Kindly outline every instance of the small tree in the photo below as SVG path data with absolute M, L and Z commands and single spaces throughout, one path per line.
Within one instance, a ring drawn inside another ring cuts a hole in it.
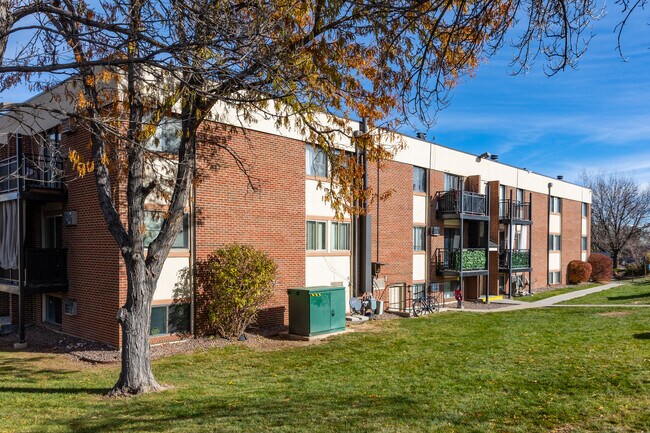
M 205 261 L 197 263 L 197 285 L 207 297 L 206 306 L 209 322 L 212 328 L 220 335 L 227 338 L 241 336 L 249 325 L 254 322 L 261 307 L 269 300 L 272 295 L 276 277 L 277 265 L 267 254 L 247 245 L 232 244 L 211 254 Z
M 591 254 L 588 260 L 592 267 L 591 280 L 597 282 L 603 282 L 612 280 L 613 268 L 613 263 L 612 259 L 602 254 L 594 253 L 596 254 Z
M 585 262 L 578 260 L 573 260 L 568 264 L 567 271 L 567 280 L 569 284 L 577 284 L 589 281 L 592 271 L 592 267 L 590 263 Z

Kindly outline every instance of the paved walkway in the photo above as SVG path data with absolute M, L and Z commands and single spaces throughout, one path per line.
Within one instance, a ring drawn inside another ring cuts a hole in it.
M 479 310 L 468 309 L 464 310 L 459 310 L 452 308 L 447 308 L 448 311 L 464 311 L 480 313 L 494 313 L 535 308 L 554 306 L 560 306 L 556 304 L 561 302 L 606 290 L 613 288 L 623 283 L 615 282 L 599 286 L 571 292 L 551 297 L 533 302 L 524 302 L 513 300 L 492 301 L 495 303 L 506 303 L 511 305 L 502 308 Z M 580 305 L 578 306 L 601 307 L 626 307 L 629 305 L 609 305 Z M 562 305 L 562 307 L 569 307 L 569 305 Z M 572 308 L 576 305 L 570 305 Z

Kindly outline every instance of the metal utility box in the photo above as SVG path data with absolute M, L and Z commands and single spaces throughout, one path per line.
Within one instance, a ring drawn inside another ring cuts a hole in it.
M 345 330 L 345 287 L 331 287 L 315 287 L 288 289 L 289 307 L 289 333 L 308 337 Z

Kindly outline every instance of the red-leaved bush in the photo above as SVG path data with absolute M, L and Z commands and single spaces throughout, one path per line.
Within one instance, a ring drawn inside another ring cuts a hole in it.
M 597 282 L 603 282 L 612 280 L 613 268 L 613 262 L 611 258 L 601 254 L 591 254 L 588 260 L 592 267 L 591 280 Z
M 578 260 L 573 260 L 568 264 L 567 269 L 567 280 L 569 284 L 577 284 L 589 281 L 592 271 L 592 264 Z

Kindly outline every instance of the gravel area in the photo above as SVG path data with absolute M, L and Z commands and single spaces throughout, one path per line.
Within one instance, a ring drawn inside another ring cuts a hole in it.
M 83 365 L 120 363 L 120 351 L 108 346 L 61 333 L 47 327 L 38 325 L 33 325 L 26 328 L 26 340 L 28 344 L 26 351 L 37 353 L 63 354 Z M 323 340 L 307 341 L 299 341 L 289 340 L 281 334 L 288 329 L 284 326 L 269 328 L 251 329 L 245 335 L 247 340 L 227 339 L 218 337 L 198 338 L 191 338 L 181 341 L 157 344 L 151 346 L 151 355 L 153 359 L 179 354 L 205 350 L 233 345 L 238 345 L 264 351 L 269 351 L 315 344 L 320 344 Z M 14 350 L 13 345 L 17 340 L 16 332 L 0 337 L 0 350 Z
M 483 302 L 475 301 L 463 301 L 463 308 L 467 310 L 490 310 L 502 308 L 507 307 L 512 305 L 512 304 L 493 302 L 487 304 Z M 455 302 L 451 303 L 447 303 L 447 308 L 452 309 L 456 309 L 456 303 Z

